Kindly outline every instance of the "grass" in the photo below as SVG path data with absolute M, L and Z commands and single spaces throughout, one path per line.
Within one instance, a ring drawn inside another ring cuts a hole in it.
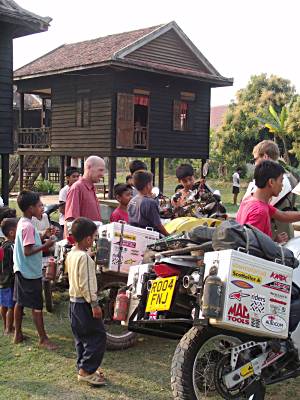
M 53 400 L 57 399 L 68 400 L 171 400 L 170 381 L 170 369 L 171 361 L 177 342 L 165 339 L 140 336 L 137 345 L 130 349 L 119 352 L 106 352 L 103 365 L 109 383 L 107 387 L 96 389 L 78 383 L 76 378 L 75 361 L 76 357 L 67 314 L 67 295 L 56 297 L 55 311 L 53 314 L 45 313 L 45 324 L 49 335 L 59 346 L 59 350 L 52 352 L 42 350 L 37 347 L 37 341 L 35 331 L 32 325 L 29 309 L 24 318 L 24 331 L 29 339 L 23 344 L 13 345 L 10 338 L 4 336 L 0 337 L 0 400 Z M 268 391 L 267 400 L 287 400 L 293 397 L 297 400 L 300 389 L 300 380 L 296 379 L 275 386 Z M 220 397 L 209 397 L 210 400 L 220 399 Z

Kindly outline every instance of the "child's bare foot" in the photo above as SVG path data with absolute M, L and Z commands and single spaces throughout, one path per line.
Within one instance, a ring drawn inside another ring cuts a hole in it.
M 39 347 L 47 350 L 54 351 L 52 350 L 57 350 L 58 348 L 58 346 L 52 342 L 47 338 L 48 339 L 45 339 L 39 342 Z
M 4 333 L 5 336 L 9 336 L 14 334 L 14 329 L 10 329 L 12 330 L 5 330 Z
M 14 340 L 14 344 L 18 344 L 22 342 L 26 339 L 22 333 L 17 335 L 15 333 Z

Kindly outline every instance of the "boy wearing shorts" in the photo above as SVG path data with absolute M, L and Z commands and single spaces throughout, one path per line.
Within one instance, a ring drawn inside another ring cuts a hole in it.
M 4 235 L 5 239 L 1 246 L 2 247 L 3 257 L 2 261 L 0 263 L 0 299 L 1 315 L 3 320 L 4 330 L 4 334 L 8 335 L 13 333 L 14 308 L 13 293 L 14 283 L 13 260 L 13 251 L 17 225 L 17 219 L 13 218 L 7 218 L 2 221 L 1 226 L 2 231 Z

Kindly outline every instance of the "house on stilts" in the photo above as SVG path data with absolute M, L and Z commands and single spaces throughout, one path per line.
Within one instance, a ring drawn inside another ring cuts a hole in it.
M 24 101 L 21 101 L 17 151 L 19 158 L 20 186 L 33 181 L 40 167 L 52 156 L 60 156 L 61 183 L 62 185 L 65 165 L 70 162 L 70 157 L 83 158 L 93 154 L 108 158 L 110 196 L 116 175 L 116 157 L 151 157 L 151 169 L 155 174 L 155 159 L 159 160 L 159 187 L 163 190 L 164 158 L 192 158 L 206 160 L 209 155 L 209 132 L 211 88 L 229 86 L 233 84 L 233 79 L 223 77 L 210 63 L 174 21 L 166 24 L 108 36 L 73 44 L 66 44 L 59 47 L 15 71 L 14 82 L 22 99 L 25 93 L 35 94 L 42 98 L 42 110 L 41 127 L 32 129 L 24 125 Z M 28 175 L 25 183 L 24 170 L 29 168 L 28 162 L 37 169 L 33 173 L 31 181 Z M 47 124 L 44 118 L 47 101 L 51 101 L 51 116 Z

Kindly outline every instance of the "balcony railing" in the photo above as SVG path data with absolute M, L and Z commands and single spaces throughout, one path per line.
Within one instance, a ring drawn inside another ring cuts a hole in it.
M 18 148 L 42 149 L 50 148 L 51 144 L 51 128 L 47 127 L 43 128 L 19 128 L 18 133 Z
M 147 149 L 148 145 L 147 134 L 148 136 L 148 131 L 147 127 L 137 127 L 137 125 L 134 129 L 134 148 Z

